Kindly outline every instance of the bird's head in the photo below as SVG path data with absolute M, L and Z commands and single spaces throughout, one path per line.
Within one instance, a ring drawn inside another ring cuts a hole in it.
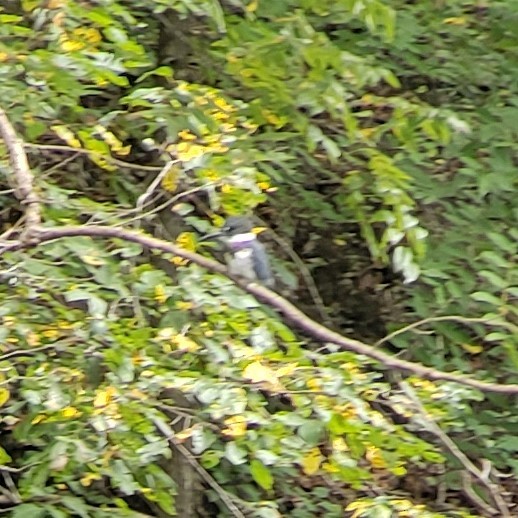
M 222 233 L 229 237 L 235 236 L 240 234 L 251 233 L 253 229 L 253 225 L 250 219 L 246 217 L 242 216 L 232 216 L 227 218 L 223 227 L 222 228 Z

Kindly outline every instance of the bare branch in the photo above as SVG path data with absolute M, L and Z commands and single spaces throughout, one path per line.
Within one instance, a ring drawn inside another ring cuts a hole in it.
M 120 228 L 101 226 L 73 226 L 38 228 L 41 222 L 39 200 L 33 188 L 33 176 L 29 168 L 22 141 L 18 137 L 4 111 L 0 109 L 0 131 L 8 149 L 15 179 L 15 191 L 18 198 L 27 206 L 25 226 L 31 237 L 30 241 L 25 239 L 8 241 L 0 250 L 0 256 L 6 252 L 35 247 L 44 243 L 68 237 L 86 236 L 94 238 L 116 238 L 139 244 L 144 247 L 172 254 L 192 262 L 212 272 L 224 275 L 231 279 L 241 288 L 277 310 L 291 322 L 318 340 L 335 344 L 346 350 L 369 357 L 390 368 L 413 373 L 425 379 L 456 382 L 486 392 L 493 392 L 507 394 L 518 394 L 518 384 L 500 384 L 476 380 L 464 375 L 445 372 L 394 357 L 360 341 L 345 337 L 312 320 L 285 299 L 264 287 L 229 275 L 225 266 L 200 255 L 183 249 L 173 244 L 136 232 Z
M 478 497 L 477 504 L 487 512 L 491 511 L 491 515 L 498 515 L 504 518 L 511 518 L 510 512 L 504 500 L 501 495 L 502 489 L 496 484 L 490 481 L 488 470 L 488 460 L 482 462 L 483 468 L 479 469 L 464 453 L 457 445 L 440 427 L 428 413 L 414 391 L 407 382 L 399 382 L 400 387 L 412 403 L 414 408 L 424 421 L 427 430 L 434 434 L 442 444 L 444 448 L 450 452 L 460 463 L 464 467 L 466 471 L 463 477 L 463 482 L 464 490 L 469 493 L 470 497 L 475 494 L 474 491 L 470 490 L 469 475 L 479 482 L 489 492 L 498 511 L 490 507 Z M 491 469 L 489 464 L 489 473 Z
M 40 206 L 40 201 L 34 189 L 33 180 L 33 176 L 30 170 L 24 148 L 23 142 L 17 135 L 4 110 L 0 109 L 0 132 L 7 148 L 14 177 L 13 185 L 15 189 L 15 195 L 25 207 L 26 224 L 26 228 L 29 232 L 41 223 Z
M 117 227 L 93 226 L 68 226 L 52 228 L 42 228 L 35 239 L 30 244 L 19 241 L 14 241 L 4 246 L 0 253 L 27 248 L 31 248 L 36 245 L 68 237 L 88 236 L 94 238 L 115 238 L 139 244 L 148 249 L 158 250 L 180 257 L 196 264 L 212 272 L 222 274 L 233 280 L 239 287 L 280 312 L 292 323 L 319 341 L 335 344 L 346 350 L 369 357 L 381 363 L 387 368 L 410 372 L 425 379 L 455 382 L 486 392 L 492 392 L 506 394 L 518 394 L 518 384 L 502 384 L 480 381 L 461 374 L 445 372 L 394 357 L 367 344 L 341 335 L 312 320 L 285 299 L 264 287 L 229 275 L 224 265 L 195 253 L 188 251 L 168 242 L 133 231 Z
M 160 172 L 151 183 L 145 192 L 138 198 L 136 206 L 137 210 L 141 213 L 144 204 L 151 195 L 160 184 L 165 176 L 178 161 L 169 160 Z
M 162 420 L 155 417 L 151 417 L 152 421 L 161 433 L 186 460 L 191 466 L 201 477 L 219 496 L 233 516 L 240 518 L 245 518 L 245 516 L 232 500 L 230 496 L 196 460 L 188 449 L 176 439 L 173 429 L 166 423 Z

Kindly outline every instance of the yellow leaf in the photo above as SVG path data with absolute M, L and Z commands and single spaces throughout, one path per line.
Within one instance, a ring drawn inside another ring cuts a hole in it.
M 224 194 L 229 194 L 235 190 L 234 186 L 233 186 L 229 184 L 223 184 L 221 188 L 221 192 Z
M 154 299 L 160 304 L 165 304 L 168 298 L 165 292 L 165 289 L 163 285 L 156 285 L 154 288 Z
M 315 447 L 308 452 L 304 457 L 302 461 L 302 466 L 303 470 L 306 475 L 312 475 L 316 473 L 319 469 L 322 462 L 323 458 L 319 449 Z
M 0 388 L 0 407 L 2 406 L 9 400 L 10 396 L 9 390 L 8 390 L 4 388 Z
M 59 336 L 59 334 L 58 330 L 54 329 L 47 329 L 42 332 L 42 336 L 43 336 L 50 339 L 55 338 L 58 336 Z
M 189 161 L 193 159 L 201 157 L 206 151 L 204 147 L 198 144 L 191 144 L 193 143 L 183 141 L 179 143 L 175 146 L 176 150 L 176 154 L 178 158 L 182 161 Z
M 127 145 L 121 147 L 116 151 L 119 156 L 127 156 L 130 154 L 132 147 L 131 145 Z
M 188 428 L 187 428 L 177 433 L 175 433 L 175 439 L 181 442 L 183 442 L 188 439 L 191 438 L 198 427 L 197 426 L 193 426 Z
M 108 387 L 104 390 L 98 391 L 96 395 L 93 403 L 94 407 L 104 407 L 108 405 L 112 401 L 114 396 L 116 392 L 114 387 Z
M 93 481 L 101 479 L 101 475 L 96 473 L 88 473 L 80 479 L 80 482 L 83 487 L 89 487 Z
M 147 394 L 137 389 L 132 389 L 130 393 L 131 393 L 131 396 L 138 399 L 143 400 L 147 399 Z
M 63 51 L 68 52 L 72 52 L 76 51 L 81 50 L 86 46 L 83 42 L 75 40 L 65 39 L 63 38 L 61 42 L 61 47 Z
M 320 391 L 321 387 L 321 380 L 316 378 L 311 378 L 313 379 L 309 379 L 306 384 L 308 389 L 312 391 Z
M 194 236 L 194 233 L 190 232 L 181 232 L 176 239 L 176 243 L 181 247 L 189 251 L 195 252 L 196 248 L 196 240 Z
M 180 334 L 173 337 L 172 342 L 178 350 L 189 352 L 195 352 L 200 349 L 199 345 L 187 336 Z
M 41 343 L 39 335 L 38 335 L 32 331 L 29 331 L 26 337 L 27 343 L 27 344 L 32 347 L 38 346 Z
M 342 452 L 350 450 L 345 441 L 342 437 L 338 437 L 334 439 L 333 438 L 332 444 L 333 450 L 337 452 Z
M 372 467 L 376 469 L 382 469 L 387 467 L 386 463 L 379 448 L 372 446 L 367 447 L 366 456 L 367 460 L 371 463 Z
M 91 154 L 93 155 L 90 155 L 90 159 L 97 165 L 103 169 L 109 171 L 115 171 L 116 167 L 112 165 L 104 158 L 100 156 Z
M 2 318 L 3 326 L 6 327 L 12 327 L 16 322 L 15 316 L 7 315 Z
M 194 305 L 192 302 L 188 301 L 176 301 L 175 303 L 175 307 L 180 310 L 184 310 L 184 311 L 188 310 L 193 309 Z
M 177 167 L 171 167 L 166 174 L 162 180 L 161 185 L 166 191 L 170 192 L 174 192 L 178 186 L 178 182 L 181 170 Z
M 224 218 L 218 215 L 214 214 L 211 218 L 213 224 L 217 227 L 221 227 L 223 226 L 225 221 Z
M 247 426 L 246 420 L 241 416 L 234 416 L 227 418 L 224 422 L 227 428 L 223 429 L 222 433 L 227 436 L 232 437 L 240 437 L 246 434 Z
M 355 511 L 351 517 L 352 518 L 357 518 L 363 515 L 365 511 L 366 511 L 375 505 L 370 501 L 356 501 L 351 503 L 346 507 L 345 511 Z
M 245 8 L 246 12 L 251 13 L 255 12 L 257 10 L 258 4 L 259 3 L 258 0 L 252 0 Z
M 189 130 L 183 130 L 179 132 L 178 133 L 178 137 L 185 141 L 192 141 L 197 139 L 196 135 L 192 134 Z
M 363 137 L 368 138 L 376 131 L 376 128 L 363 128 L 359 130 L 359 132 Z
M 172 263 L 177 266 L 183 266 L 187 264 L 188 264 L 188 260 L 178 256 L 176 256 L 171 259 L 171 261 Z
M 290 363 L 278 369 L 276 373 L 278 377 L 293 374 L 298 368 L 298 364 L 296 363 Z
M 260 189 L 265 191 L 269 189 L 270 188 L 270 184 L 267 182 L 258 182 L 257 185 Z
M 462 25 L 466 25 L 467 21 L 466 17 L 451 17 L 443 20 L 444 23 L 447 24 L 460 26 Z
M 212 111 L 212 116 L 214 120 L 218 121 L 222 121 L 226 120 L 230 117 L 227 113 L 221 112 L 217 112 Z
M 94 128 L 96 131 L 111 149 L 119 155 L 127 154 L 131 148 L 131 146 L 124 147 L 122 143 L 115 135 L 115 134 L 108 130 L 104 126 L 97 124 Z
M 101 33 L 96 29 L 91 27 L 87 28 L 79 27 L 81 28 L 74 29 L 73 34 L 78 39 L 83 39 L 90 43 L 99 43 L 102 39 Z
M 340 472 L 340 468 L 336 465 L 334 463 L 330 463 L 326 462 L 322 464 L 321 469 L 328 473 L 338 473 Z
M 91 266 L 100 266 L 105 264 L 105 261 L 101 258 L 97 256 L 94 254 L 90 255 L 86 254 L 87 255 L 82 255 L 81 258 L 83 262 Z
M 257 361 L 251 363 L 244 369 L 243 374 L 244 377 L 255 383 L 264 382 L 274 383 L 278 383 L 278 379 L 274 371 L 270 368 L 261 364 L 261 363 Z
M 66 126 L 60 125 L 55 125 L 50 128 L 55 132 L 59 138 L 66 142 L 70 146 L 76 148 L 81 148 L 81 144 L 79 140 L 75 136 L 73 132 L 69 130 Z
M 403 476 L 406 475 L 407 471 L 407 469 L 403 466 L 396 466 L 390 470 L 393 474 L 399 477 L 399 476 Z
M 61 412 L 64 418 L 72 418 L 77 417 L 81 415 L 81 412 L 79 411 L 74 407 L 69 406 L 62 409 Z
M 484 349 L 482 345 L 470 344 L 466 343 L 462 343 L 461 346 L 464 350 L 471 354 L 480 354 Z

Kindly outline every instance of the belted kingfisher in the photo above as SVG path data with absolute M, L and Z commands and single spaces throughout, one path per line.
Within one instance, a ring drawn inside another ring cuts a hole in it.
M 275 281 L 270 266 L 270 262 L 264 245 L 258 240 L 256 234 L 252 233 L 253 226 L 251 221 L 247 217 L 233 216 L 227 219 L 222 229 L 222 233 L 224 237 L 225 243 L 232 255 L 228 262 L 229 273 L 253 281 L 257 281 L 263 285 L 270 288 L 274 287 Z

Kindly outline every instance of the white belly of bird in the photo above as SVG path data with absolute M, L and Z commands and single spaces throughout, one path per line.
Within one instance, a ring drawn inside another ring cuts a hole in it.
M 235 252 L 229 264 L 229 272 L 233 275 L 244 277 L 250 280 L 256 280 L 256 276 L 253 261 L 252 254 L 252 250 L 248 249 L 244 249 Z

